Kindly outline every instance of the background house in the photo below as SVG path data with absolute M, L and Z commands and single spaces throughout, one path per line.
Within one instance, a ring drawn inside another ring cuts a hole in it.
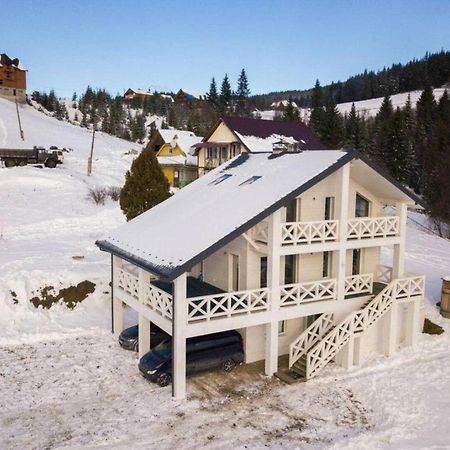
M 197 91 L 184 89 L 180 89 L 175 96 L 175 101 L 178 102 L 202 101 L 206 100 L 207 98 L 206 94 Z
M 128 88 L 124 94 L 123 97 L 123 101 L 127 103 L 127 102 L 131 102 L 135 100 L 143 101 L 147 98 L 153 95 L 150 93 L 152 92 L 141 89 L 132 88 Z
M 202 140 L 202 136 L 197 136 L 191 132 L 183 130 L 165 130 L 158 130 L 150 148 L 153 149 L 157 146 L 156 155 L 164 173 L 169 182 L 171 187 L 177 188 L 182 187 L 197 178 L 197 157 L 189 153 L 190 148 L 195 144 Z
M 18 58 L 11 59 L 4 53 L 0 55 L 0 96 L 9 100 L 17 101 L 22 103 L 26 101 L 26 70 Z
M 224 117 L 219 119 L 201 143 L 196 144 L 194 152 L 198 157 L 199 176 L 217 167 L 224 162 L 243 152 L 255 153 L 262 152 L 271 152 L 274 144 L 285 144 L 290 146 L 290 151 L 294 147 L 300 150 L 315 150 L 326 149 L 314 133 L 311 128 L 300 122 L 293 122 L 235 117 Z

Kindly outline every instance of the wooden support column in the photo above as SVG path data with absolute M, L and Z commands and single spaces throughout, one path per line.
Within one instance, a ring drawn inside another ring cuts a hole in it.
M 276 319 L 266 325 L 265 374 L 271 377 L 278 369 L 278 314 L 280 302 L 280 269 L 281 229 L 281 208 L 272 214 L 269 219 L 268 234 L 268 258 L 267 277 L 270 299 L 270 307 Z
M 347 344 L 342 348 L 341 365 L 346 369 L 347 369 L 351 368 L 354 364 L 354 353 L 355 339 L 353 335 L 352 335 L 349 340 Z
M 398 336 L 398 313 L 399 305 L 395 303 L 395 299 L 394 302 L 390 310 L 386 314 L 384 320 L 385 324 L 384 327 L 383 340 L 384 352 L 385 356 L 392 356 L 395 352 L 397 348 Z
M 339 231 L 338 235 L 339 237 L 340 247 L 334 256 L 333 261 L 333 275 L 337 280 L 337 300 L 344 300 L 345 290 L 346 264 L 346 250 L 345 243 L 347 239 L 347 228 L 349 204 L 349 192 L 350 170 L 350 163 L 348 163 L 338 170 L 339 177 L 337 195 L 337 201 L 338 209 L 336 218 L 339 220 Z
M 404 257 L 405 253 L 406 226 L 407 224 L 407 203 L 397 203 L 397 214 L 399 218 L 399 234 L 400 242 L 394 245 L 393 260 L 392 279 L 400 278 L 404 275 L 405 269 Z
M 187 316 L 187 281 L 186 272 L 173 281 L 173 300 L 172 309 L 173 313 L 172 322 L 172 351 L 173 355 L 172 362 L 172 394 L 175 399 L 184 399 L 186 395 L 186 338 Z
M 363 336 L 362 334 L 354 338 L 354 358 L 353 362 L 355 366 L 359 367 L 361 365 L 362 361 L 362 352 L 363 340 Z
M 123 321 L 123 302 L 116 296 L 118 290 L 117 286 L 118 280 L 118 270 L 121 266 L 121 260 L 117 256 L 113 256 L 112 262 L 113 266 L 113 285 L 112 292 L 113 290 L 112 307 L 112 327 L 114 336 L 118 337 L 124 328 Z
M 409 346 L 416 346 L 420 331 L 420 312 L 421 298 L 418 298 L 408 303 L 407 304 L 407 308 L 406 327 L 405 343 Z
M 139 327 L 138 342 L 139 358 L 140 358 L 150 351 L 151 346 L 150 335 L 150 321 L 146 317 L 139 313 Z

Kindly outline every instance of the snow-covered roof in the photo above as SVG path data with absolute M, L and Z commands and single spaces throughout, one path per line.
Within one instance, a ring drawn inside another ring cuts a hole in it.
M 181 91 L 186 95 L 194 98 L 199 100 L 206 99 L 206 93 L 191 89 L 187 89 L 181 88 L 180 91 Z
M 191 155 L 184 156 L 182 155 L 176 155 L 172 156 L 158 156 L 157 158 L 160 165 L 165 166 L 180 165 L 184 165 L 197 166 L 197 158 Z
M 289 103 L 289 100 L 280 100 L 282 101 L 273 102 L 270 106 L 274 108 L 287 107 Z M 292 106 L 295 108 L 298 108 L 297 104 L 294 102 L 292 102 Z
M 152 95 L 151 92 L 143 89 L 137 88 L 130 88 L 126 91 L 125 95 L 126 94 L 130 91 L 135 94 L 142 95 L 150 96 Z
M 165 143 L 171 143 L 176 141 L 179 147 L 183 152 L 186 156 L 189 155 L 189 150 L 193 145 L 198 143 L 202 141 L 203 137 L 197 136 L 191 131 L 172 129 L 173 130 L 165 129 L 159 129 L 159 133 Z
M 26 69 L 18 58 L 14 58 L 14 59 L 9 57 L 4 53 L 0 55 L 0 66 L 8 66 L 16 68 L 20 70 L 25 71 Z
M 291 199 L 313 185 L 329 173 L 353 158 L 353 154 L 338 150 L 323 151 L 319 150 L 299 153 L 289 153 L 274 157 L 272 153 L 241 154 L 188 185 L 172 197 L 117 229 L 104 240 L 97 243 L 101 249 L 112 252 L 144 268 L 165 277 L 172 279 L 187 270 L 199 260 L 211 254 L 218 243 L 223 245 L 245 231 Z M 258 177 L 252 182 L 248 181 L 253 177 Z
M 278 143 L 281 141 L 293 145 L 297 144 L 303 148 L 305 145 L 305 141 L 303 140 L 298 141 L 291 136 L 287 136 L 275 134 L 265 138 L 262 138 L 254 136 L 249 136 L 241 135 L 239 132 L 235 131 L 236 134 L 244 145 L 253 153 L 264 152 L 271 152 L 273 148 L 273 143 Z

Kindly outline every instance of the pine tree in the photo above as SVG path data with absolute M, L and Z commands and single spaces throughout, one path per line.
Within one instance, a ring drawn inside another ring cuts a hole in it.
M 225 76 L 221 85 L 220 98 L 221 113 L 226 113 L 229 107 L 230 107 L 232 94 L 231 87 L 227 74 L 225 74 Z
M 133 162 L 130 170 L 126 172 L 125 183 L 120 194 L 120 207 L 128 221 L 132 219 L 170 197 L 169 187 L 169 183 L 164 175 L 154 152 L 149 149 L 144 149 L 138 157 Z
M 241 116 L 242 115 L 247 115 L 249 111 L 248 110 L 247 100 L 250 94 L 248 79 L 246 74 L 245 69 L 242 69 L 238 79 L 236 95 L 237 99 L 237 115 Z
M 320 128 L 319 134 L 324 145 L 329 148 L 336 149 L 340 148 L 342 146 L 343 138 L 343 128 L 342 117 L 337 108 L 335 103 L 330 100 L 327 104 L 324 113 L 322 121 Z
M 218 95 L 216 83 L 214 76 L 211 80 L 209 91 L 207 96 L 209 101 L 215 106 L 217 105 L 218 101 Z
M 363 150 L 364 132 L 363 127 L 363 123 L 360 118 L 356 111 L 355 104 L 353 103 L 349 114 L 345 121 L 345 130 L 346 136 L 345 143 L 347 147 L 358 150 Z
M 72 96 L 72 102 L 75 102 L 77 99 L 77 95 L 75 91 Z
M 282 119 L 286 121 L 299 121 L 299 112 L 298 108 L 294 105 L 293 100 L 291 95 L 285 108 L 284 109 Z
M 323 106 L 323 92 L 319 80 L 316 80 L 311 99 L 311 105 L 310 124 L 316 133 L 321 137 L 321 131 L 323 127 L 323 123 L 325 119 L 325 112 Z

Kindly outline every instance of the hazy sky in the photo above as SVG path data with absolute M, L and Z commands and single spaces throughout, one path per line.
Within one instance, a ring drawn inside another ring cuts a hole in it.
M 396 62 L 405 62 L 415 57 L 422 57 L 426 51 L 450 50 L 450 1 L 382 0 L 338 1 L 282 1 L 250 0 L 246 1 L 114 0 L 16 0 L 5 2 L 2 8 L 0 31 L 0 51 L 21 59 L 28 70 L 28 91 L 55 89 L 59 96 L 69 96 L 74 91 L 81 92 L 89 84 L 94 87 L 104 87 L 113 93 L 121 92 L 129 86 L 174 91 L 181 87 L 207 91 L 212 75 L 220 81 L 227 72 L 234 87 L 241 68 L 246 67 L 252 93 L 280 90 L 310 88 L 318 77 L 322 84 L 350 76 L 365 69 L 378 69 Z

